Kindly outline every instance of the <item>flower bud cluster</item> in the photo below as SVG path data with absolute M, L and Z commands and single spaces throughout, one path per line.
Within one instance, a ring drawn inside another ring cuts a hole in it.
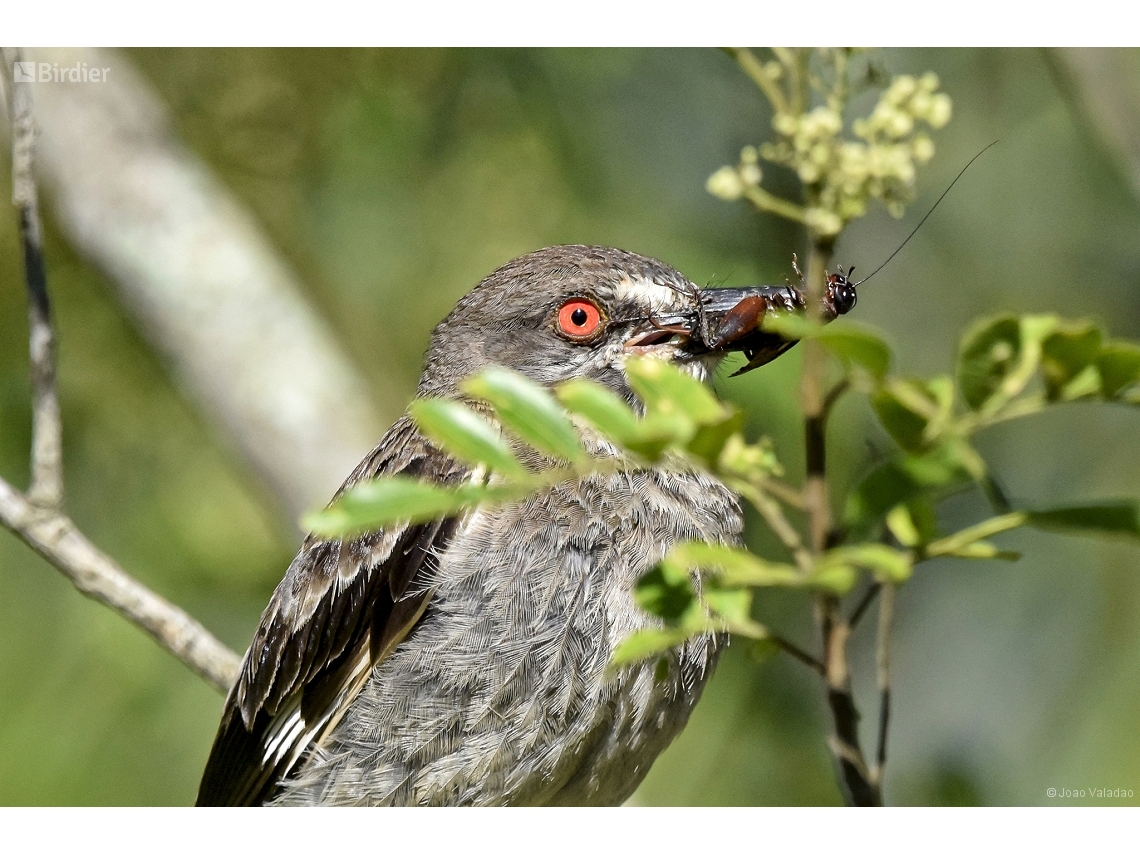
M 856 139 L 843 139 L 843 116 L 832 106 L 819 106 L 800 114 L 778 110 L 772 121 L 776 141 L 743 149 L 738 165 L 723 167 L 711 176 L 707 184 L 709 192 L 725 200 L 737 200 L 759 185 L 762 177 L 759 158 L 793 169 L 808 188 L 812 204 L 803 210 L 803 221 L 816 235 L 836 235 L 848 221 L 863 215 L 871 199 L 880 199 L 895 216 L 901 216 L 904 205 L 912 199 L 917 166 L 928 162 L 934 154 L 934 144 L 920 126 L 939 129 L 949 121 L 952 110 L 950 96 L 938 91 L 938 77 L 930 72 L 918 78 L 909 75 L 895 76 L 870 115 L 853 123 L 852 130 Z

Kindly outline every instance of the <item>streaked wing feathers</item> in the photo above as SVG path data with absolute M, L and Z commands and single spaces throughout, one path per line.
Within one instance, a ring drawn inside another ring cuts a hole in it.
M 339 542 L 308 537 L 272 597 L 243 662 L 238 681 L 228 696 L 221 723 L 199 788 L 198 805 L 259 804 L 269 800 L 309 746 L 318 742 L 337 723 L 375 665 L 411 630 L 426 606 L 430 593 L 426 586 L 413 586 L 414 579 L 445 549 L 457 522 L 452 519 L 416 525 L 393 526 Z M 390 429 L 380 443 L 349 477 L 341 490 L 372 477 L 400 473 L 441 483 L 458 483 L 468 471 L 424 440 L 409 419 L 403 418 Z

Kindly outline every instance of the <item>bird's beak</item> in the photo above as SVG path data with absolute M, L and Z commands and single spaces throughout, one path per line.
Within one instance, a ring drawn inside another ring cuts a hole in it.
M 800 292 L 787 286 L 759 286 L 748 288 L 727 288 L 707 289 L 695 293 L 692 310 L 653 317 L 633 334 L 626 343 L 627 348 L 649 350 L 670 343 L 679 352 L 694 356 L 741 351 L 748 357 L 748 363 L 738 373 L 753 369 L 774 359 L 794 345 L 795 341 L 759 329 L 765 313 L 776 311 L 799 311 L 804 305 Z

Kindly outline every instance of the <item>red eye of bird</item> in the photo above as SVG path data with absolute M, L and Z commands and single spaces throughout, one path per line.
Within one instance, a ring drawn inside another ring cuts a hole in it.
M 599 328 L 601 324 L 601 314 L 599 308 L 592 302 L 583 298 L 574 298 L 563 304 L 558 312 L 558 325 L 561 332 L 569 338 L 577 340 L 585 340 L 592 336 Z

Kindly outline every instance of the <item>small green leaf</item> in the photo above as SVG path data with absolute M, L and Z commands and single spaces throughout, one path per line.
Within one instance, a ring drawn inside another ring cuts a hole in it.
M 883 426 L 897 443 L 907 451 L 916 452 L 929 445 L 927 430 L 929 423 L 940 415 L 940 402 L 922 380 L 898 378 L 878 389 L 871 398 L 871 403 Z
M 644 401 L 648 414 L 658 413 L 668 416 L 682 415 L 696 426 L 721 422 L 728 414 L 728 409 L 716 397 L 707 385 L 663 359 L 652 357 L 630 357 L 626 363 L 626 373 L 632 389 Z
M 769 312 L 763 316 L 761 327 L 763 331 L 777 334 L 787 340 L 792 341 L 815 337 L 819 331 L 823 329 L 822 325 L 814 322 L 802 314 L 786 312 Z
M 891 350 L 889 346 L 878 333 L 868 328 L 850 323 L 828 325 L 820 330 L 816 337 L 821 344 L 846 363 L 857 365 L 864 369 L 877 380 L 882 381 L 889 370 L 891 359 Z
M 750 591 L 740 588 L 724 588 L 710 584 L 702 593 L 705 602 L 713 613 L 725 621 L 730 627 L 735 626 L 747 627 L 751 622 L 752 595 Z
M 331 537 L 379 528 L 398 521 L 420 522 L 452 514 L 478 503 L 489 491 L 481 485 L 470 484 L 455 488 L 435 485 L 400 476 L 364 482 L 346 490 L 329 507 L 306 516 L 303 521 L 304 527 L 316 534 Z
M 527 472 L 514 455 L 496 427 L 459 401 L 435 398 L 424 398 L 412 402 L 409 409 L 413 419 L 425 435 L 437 442 L 446 451 L 467 463 L 486 466 L 492 470 L 518 477 L 526 476 Z
M 923 454 L 909 455 L 881 464 L 868 474 L 848 497 L 844 512 L 845 523 L 856 532 L 864 532 L 897 505 L 918 501 L 925 494 L 954 487 L 985 477 L 985 463 L 969 444 L 957 438 L 947 438 Z
M 740 434 L 733 434 L 725 443 L 717 463 L 717 469 L 722 474 L 739 476 L 747 479 L 760 475 L 780 476 L 784 473 L 775 454 L 770 438 L 764 436 L 754 444 L 747 443 Z
M 1100 329 L 1088 321 L 1075 322 L 1059 322 L 1057 328 L 1042 341 L 1042 371 L 1046 386 L 1047 397 L 1053 401 L 1072 398 L 1099 391 L 1099 382 L 1090 390 L 1074 394 L 1072 389 L 1066 394 L 1066 389 L 1074 379 L 1083 374 L 1089 374 L 1099 380 L 1099 375 L 1088 371 L 1093 365 L 1101 349 L 1102 335 Z
M 907 505 L 899 504 L 886 515 L 886 525 L 891 533 L 899 543 L 906 547 L 916 547 L 923 541 L 917 525 L 913 519 Z
M 948 437 L 923 454 L 906 456 L 903 461 L 903 466 L 915 482 L 926 487 L 947 487 L 971 480 L 979 481 L 986 477 L 987 470 L 985 461 L 969 443 L 957 437 Z
M 1006 550 L 1001 550 L 987 541 L 977 541 L 943 554 L 949 557 L 980 560 L 995 560 L 1016 561 L 1020 559 L 1022 553 Z
M 837 596 L 843 596 L 850 592 L 858 580 L 858 571 L 852 566 L 835 563 L 820 564 L 807 580 L 814 587 L 822 589 Z
M 575 462 L 581 461 L 585 456 L 577 431 L 548 391 L 519 373 L 498 367 L 491 367 L 462 383 L 463 392 L 492 404 L 501 422 L 521 438 L 537 449 L 550 455 Z
M 988 519 L 953 534 L 930 543 L 925 547 L 925 556 L 930 557 L 959 555 L 965 557 L 983 557 L 978 554 L 970 554 L 974 544 L 996 534 L 1019 527 L 1027 522 L 1027 514 L 1023 512 L 1014 512 Z M 984 557 L 1001 557 L 996 554 Z
M 971 409 L 977 410 L 997 392 L 1006 376 L 1011 373 L 1018 364 L 1021 348 L 1021 324 L 1016 316 L 1006 315 L 1001 317 L 984 319 L 976 323 L 963 335 L 959 350 L 957 378 L 964 400 Z
M 1118 398 L 1131 387 L 1140 383 L 1140 345 L 1131 342 L 1118 341 L 1105 344 L 1096 360 L 1102 380 L 1102 393 L 1106 399 Z
M 1055 531 L 1092 534 L 1121 535 L 1140 537 L 1140 503 L 1132 500 L 1099 504 L 1065 507 L 1027 512 L 1028 522 L 1035 527 Z
M 583 417 L 606 436 L 619 440 L 636 432 L 638 417 L 628 403 L 612 391 L 599 383 L 584 379 L 577 379 L 560 384 L 555 390 L 555 395 L 569 411 Z
M 839 324 L 822 325 L 800 314 L 777 312 L 765 315 L 762 324 L 763 331 L 777 334 L 787 340 L 815 339 L 846 363 L 859 365 L 880 381 L 884 378 L 889 367 L 891 356 L 890 348 L 877 332 L 867 327 L 847 322 Z
M 669 622 L 679 621 L 684 615 L 698 601 L 687 569 L 665 559 L 660 562 L 637 582 L 634 593 L 636 602 L 640 608 Z
M 704 461 L 709 468 L 715 468 L 729 439 L 735 435 L 739 435 L 744 425 L 744 412 L 733 408 L 730 414 L 718 422 L 700 425 L 685 448 L 691 454 Z
M 651 628 L 637 631 L 619 643 L 615 649 L 609 664 L 612 667 L 639 662 L 659 655 L 685 642 L 691 634 L 688 630 L 680 628 L 672 629 L 661 629 Z
M 844 510 L 844 519 L 848 527 L 859 532 L 866 531 L 893 507 L 909 501 L 919 495 L 925 487 L 912 477 L 900 461 L 889 461 L 874 468 L 849 495 Z
M 913 567 L 911 555 L 882 544 L 865 543 L 855 545 L 838 547 L 830 550 L 823 556 L 820 566 L 820 570 L 832 565 L 860 567 L 869 571 L 882 583 L 901 584 L 911 577 Z
M 796 586 L 802 584 L 803 577 L 796 568 L 789 565 L 769 562 L 745 550 L 721 544 L 716 544 L 699 541 L 686 541 L 673 546 L 667 557 L 668 563 L 681 567 L 712 571 L 716 574 L 716 583 L 724 587 L 745 586 Z
M 583 418 L 602 434 L 614 443 L 651 461 L 657 460 L 666 449 L 676 443 L 690 440 L 694 429 L 688 418 L 671 419 L 659 414 L 647 419 L 639 419 L 629 404 L 609 389 L 594 381 L 579 379 L 561 384 L 554 392 L 568 411 Z

